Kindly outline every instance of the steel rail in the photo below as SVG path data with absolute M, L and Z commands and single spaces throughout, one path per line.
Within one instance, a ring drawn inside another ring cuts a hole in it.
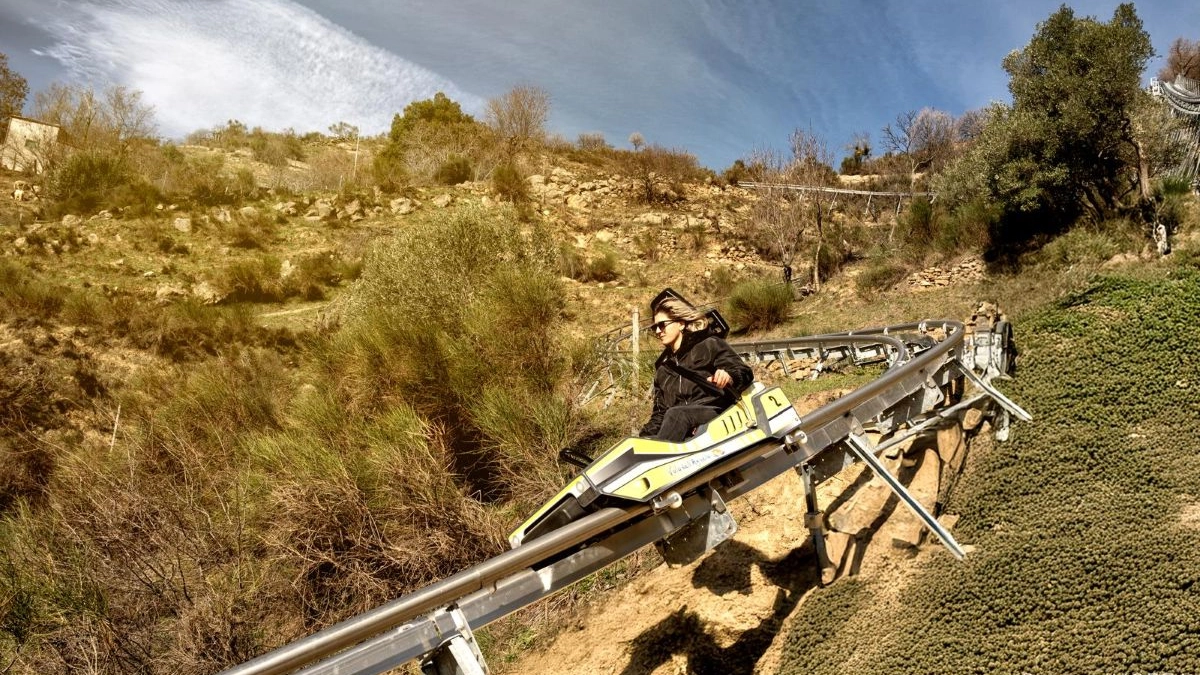
M 519 597 L 518 606 L 489 609 L 488 623 L 559 589 L 562 579 L 576 580 L 582 570 L 599 570 L 649 543 L 668 535 L 692 522 L 670 512 L 654 513 L 650 504 L 637 504 L 624 509 L 606 508 L 447 578 L 227 670 L 223 675 L 273 675 L 289 672 L 345 649 L 353 659 L 376 648 L 370 640 L 388 631 L 402 630 L 406 623 L 469 597 L 485 595 L 504 584 L 514 583 L 578 546 L 594 541 L 611 553 L 587 554 L 587 547 L 569 557 L 585 561 L 578 569 L 566 567 L 555 584 L 545 579 L 524 579 L 539 587 Z M 893 351 L 890 366 L 880 377 L 803 416 L 797 426 L 787 434 L 801 439 L 797 448 L 772 440 L 733 455 L 697 473 L 673 488 L 693 502 L 698 490 L 736 472 L 758 468 L 754 479 L 726 491 L 731 499 L 745 493 L 779 474 L 813 458 L 912 393 L 936 383 L 932 376 L 957 357 L 966 335 L 963 324 L 954 320 L 905 324 L 826 335 L 763 342 L 774 345 L 823 347 L 886 345 Z M 915 354 L 896 333 L 924 329 L 931 325 L 943 327 L 946 338 Z M 632 551 L 606 543 L 620 538 L 618 530 L 646 521 Z M 320 672 L 382 672 L 374 669 L 350 670 L 334 667 Z M 433 618 L 426 617 L 438 636 L 441 632 Z

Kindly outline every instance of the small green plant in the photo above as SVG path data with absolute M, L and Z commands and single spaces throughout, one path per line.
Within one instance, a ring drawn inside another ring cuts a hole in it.
M 789 285 L 756 280 L 744 282 L 735 286 L 727 302 L 729 319 L 740 331 L 756 331 L 768 329 L 784 322 L 787 318 L 792 300 L 792 290 Z

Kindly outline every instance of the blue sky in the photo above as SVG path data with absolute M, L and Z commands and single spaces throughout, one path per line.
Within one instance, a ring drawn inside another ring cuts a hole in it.
M 552 96 L 550 130 L 573 140 L 580 132 L 599 132 L 620 148 L 636 130 L 649 142 L 690 150 L 707 166 L 719 170 L 756 149 L 783 148 L 792 129 L 807 128 L 824 138 L 836 158 L 855 132 L 868 132 L 880 150 L 880 129 L 903 111 L 932 106 L 957 114 L 1008 97 L 1006 76 L 999 64 L 1004 55 L 1027 44 L 1037 26 L 1061 4 L 1050 0 L 1012 0 L 1003 4 L 939 0 L 427 0 L 0 0 L 0 49 L 35 92 L 53 81 L 113 82 L 138 89 L 155 108 L 160 135 L 171 139 L 233 118 L 269 129 L 326 130 L 334 121 L 349 121 L 368 133 L 380 133 L 407 103 L 443 91 L 478 115 L 486 101 L 519 84 L 538 85 Z M 1177 37 L 1200 40 L 1200 1 L 1164 0 L 1136 6 L 1159 54 Z M 1078 15 L 1109 20 L 1117 3 L 1089 1 L 1069 3 Z M 1158 71 L 1162 59 L 1153 60 L 1145 77 Z

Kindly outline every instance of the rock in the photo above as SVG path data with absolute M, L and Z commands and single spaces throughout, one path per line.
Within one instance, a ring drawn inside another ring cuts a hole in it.
M 229 209 L 225 207 L 220 207 L 215 210 L 214 217 L 218 222 L 225 223 L 232 223 L 232 215 Z
M 177 298 L 181 298 L 187 296 L 187 291 L 180 286 L 163 284 L 158 286 L 155 292 L 155 298 L 159 301 L 168 301 Z
M 312 210 L 318 218 L 318 219 L 323 220 L 329 219 L 334 216 L 334 208 L 331 202 L 326 199 L 318 199 L 312 207 Z
M 570 184 L 575 178 L 574 174 L 560 167 L 555 167 L 551 172 L 550 179 L 555 182 Z
M 660 213 L 643 213 L 636 217 L 633 222 L 640 224 L 653 225 L 661 225 L 669 219 L 668 215 Z
M 182 233 L 190 233 L 192 230 L 192 221 L 190 217 L 176 217 L 173 221 L 173 225 L 174 229 Z
M 280 272 L 279 276 L 281 280 L 286 279 L 294 273 L 296 269 L 289 260 L 284 260 L 280 266 Z
M 391 200 L 389 207 L 392 213 L 396 215 L 406 215 L 414 211 L 414 205 L 411 199 L 402 197 Z
M 245 206 L 238 209 L 238 214 L 244 218 L 253 219 L 259 217 L 259 212 L 257 208 L 252 206 Z
M 584 211 L 588 209 L 589 205 L 589 201 L 587 197 L 581 194 L 572 194 L 567 197 L 566 203 L 568 208 L 578 211 Z
M 978 427 L 985 417 L 981 409 L 975 408 L 969 408 L 965 413 L 962 420 L 962 428 L 966 431 L 972 431 Z
M 443 193 L 432 199 L 431 201 L 433 205 L 439 208 L 447 208 L 453 201 L 453 197 L 449 194 Z
M 71 227 L 80 225 L 84 220 L 79 216 L 74 214 L 69 214 L 64 216 L 63 217 L 61 223 L 64 226 Z
M 868 483 L 856 492 L 835 511 L 828 515 L 828 523 L 833 530 L 854 535 L 869 529 L 878 518 L 892 493 L 887 484 L 874 475 Z M 882 462 L 887 471 L 895 476 L 899 468 L 899 460 L 883 458 Z
M 908 486 L 908 493 L 928 511 L 932 513 L 936 501 L 940 483 L 941 462 L 937 450 L 927 449 L 921 458 L 916 473 Z M 899 548 L 919 546 L 925 528 L 924 524 L 908 507 L 897 508 L 896 521 L 893 526 L 892 545 Z
M 344 210 L 347 215 L 352 218 L 357 214 L 361 215 L 362 211 L 360 200 L 354 199 L 345 206 Z
M 939 456 L 949 469 L 952 475 L 956 475 L 961 471 L 965 458 L 966 447 L 962 428 L 957 423 L 937 430 L 937 451 Z
M 481 206 L 485 209 L 489 210 L 495 207 L 496 203 L 490 196 L 484 195 L 481 199 Z
M 607 230 L 601 230 L 595 233 L 595 237 L 596 241 L 607 244 L 612 242 L 615 236 L 614 232 Z
M 22 236 L 15 239 L 13 243 L 15 248 L 18 253 L 24 253 L 28 248 L 28 243 L 26 237 Z
M 191 291 L 193 297 L 205 304 L 218 304 L 223 298 L 208 282 L 202 281 L 192 286 Z

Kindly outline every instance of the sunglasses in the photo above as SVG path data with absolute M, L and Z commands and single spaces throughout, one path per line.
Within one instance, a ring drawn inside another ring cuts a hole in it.
M 674 323 L 677 323 L 677 320 L 664 320 L 651 324 L 649 328 L 655 333 L 660 333 L 665 331 L 667 325 Z

